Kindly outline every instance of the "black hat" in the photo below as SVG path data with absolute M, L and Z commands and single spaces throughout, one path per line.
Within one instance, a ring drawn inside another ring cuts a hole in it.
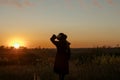
M 62 40 L 66 40 L 67 39 L 67 35 L 63 33 L 59 33 L 57 37 L 57 39 Z

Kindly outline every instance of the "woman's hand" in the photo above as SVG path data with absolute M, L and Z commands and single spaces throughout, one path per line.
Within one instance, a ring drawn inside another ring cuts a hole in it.
M 54 39 L 56 39 L 57 38 L 55 34 L 53 34 L 51 38 Z

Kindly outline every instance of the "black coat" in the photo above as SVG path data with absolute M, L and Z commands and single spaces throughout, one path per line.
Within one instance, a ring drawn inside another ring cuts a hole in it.
M 69 66 L 70 52 L 70 43 L 65 40 L 55 41 L 55 38 L 51 38 L 52 43 L 56 46 L 57 50 L 57 53 L 55 59 L 54 68 L 54 72 L 58 74 L 68 74 L 69 72 Z

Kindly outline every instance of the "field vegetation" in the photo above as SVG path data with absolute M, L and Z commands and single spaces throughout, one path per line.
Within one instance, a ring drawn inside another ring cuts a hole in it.
M 36 76 L 37 78 L 37 80 L 58 80 L 58 76 L 54 73 L 53 74 L 53 69 L 54 61 L 56 50 L 54 49 L 44 49 L 38 48 L 33 49 L 21 48 L 20 49 L 8 48 L 0 47 L 0 80 L 35 80 Z M 65 80 L 120 80 L 120 48 L 118 47 L 114 48 L 85 48 L 71 49 L 71 54 L 70 65 L 70 74 L 66 76 Z

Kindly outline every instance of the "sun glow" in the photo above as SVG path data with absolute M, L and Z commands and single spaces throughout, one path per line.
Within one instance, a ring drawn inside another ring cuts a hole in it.
M 17 49 L 20 47 L 20 44 L 16 42 L 16 43 L 13 44 L 13 47 Z
M 9 43 L 9 46 L 11 46 L 17 49 L 19 49 L 21 47 L 25 47 L 25 41 L 20 39 L 13 39 L 15 40 L 11 40 Z

